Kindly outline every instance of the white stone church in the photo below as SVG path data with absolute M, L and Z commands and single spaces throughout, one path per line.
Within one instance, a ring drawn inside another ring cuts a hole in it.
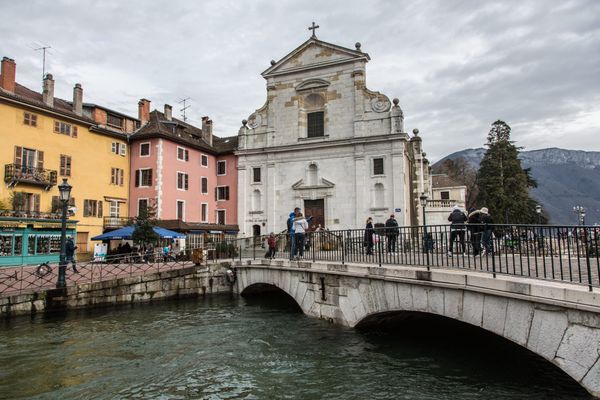
M 429 166 L 421 147 L 421 139 L 418 135 L 410 136 L 404 131 L 403 114 L 396 98 L 391 103 L 387 96 L 366 88 L 366 65 L 370 58 L 358 42 L 353 50 L 322 41 L 314 35 L 262 73 L 267 82 L 267 98 L 265 104 L 249 116 L 239 131 L 238 164 L 238 220 L 241 236 L 284 231 L 289 213 L 296 207 L 300 207 L 306 216 L 314 216 L 311 224 L 332 230 L 364 227 L 367 217 L 373 217 L 374 222 L 383 222 L 394 213 L 400 225 L 419 224 L 419 194 L 429 191 Z

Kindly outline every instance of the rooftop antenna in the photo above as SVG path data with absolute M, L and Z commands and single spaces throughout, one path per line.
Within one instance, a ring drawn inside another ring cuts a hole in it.
M 185 98 L 177 102 L 180 104 L 183 103 L 183 107 L 179 110 L 182 112 L 182 117 L 184 122 L 187 122 L 186 111 L 189 107 L 190 109 L 190 105 L 186 105 L 186 102 L 191 99 L 188 97 L 189 98 Z
M 41 45 L 40 45 L 41 47 L 33 49 L 36 51 L 40 51 L 41 50 L 43 54 L 43 70 L 42 79 L 44 79 L 46 74 L 45 75 L 46 56 L 46 52 L 47 50 L 52 48 L 51 46 L 45 45 L 47 46 Z

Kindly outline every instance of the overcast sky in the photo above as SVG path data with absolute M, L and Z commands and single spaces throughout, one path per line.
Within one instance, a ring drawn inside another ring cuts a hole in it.
M 141 98 L 152 100 L 152 108 L 162 109 L 165 102 L 174 106 L 174 114 L 179 114 L 178 99 L 191 98 L 189 116 L 197 125 L 204 114 L 213 118 L 215 135 L 224 136 L 236 135 L 242 120 L 264 104 L 267 88 L 260 73 L 310 37 L 307 27 L 314 21 L 318 24 L 317 38 L 352 49 L 358 40 L 372 59 L 367 65 L 367 87 L 399 99 L 405 115 L 405 130 L 420 129 L 429 159 L 434 161 L 454 151 L 483 145 L 492 122 L 500 118 L 513 127 L 513 141 L 529 150 L 550 147 L 600 151 L 600 0 L 514 1 L 350 1 L 230 1 L 68 0 L 58 1 L 0 0 L 0 11 L 4 21 L 0 26 L 0 55 L 16 59 L 18 83 L 41 91 L 42 54 L 34 50 L 39 44 L 53 46 L 47 58 L 47 71 L 55 75 L 57 96 L 71 100 L 73 84 L 82 82 L 85 100 L 137 117 L 137 102 Z

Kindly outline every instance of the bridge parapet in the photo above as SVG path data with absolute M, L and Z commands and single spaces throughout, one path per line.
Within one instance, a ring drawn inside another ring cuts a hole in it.
M 600 288 L 589 291 L 585 286 L 513 276 L 497 276 L 469 270 L 439 270 L 420 267 L 382 266 L 324 262 L 296 262 L 260 260 L 250 261 L 242 260 L 235 263 L 238 273 L 237 289 L 242 295 L 245 289 L 257 283 L 274 285 L 292 296 L 307 315 L 354 327 L 368 320 L 399 312 L 418 312 L 435 314 L 464 322 L 495 333 L 528 349 L 558 366 L 594 395 L 600 397 Z

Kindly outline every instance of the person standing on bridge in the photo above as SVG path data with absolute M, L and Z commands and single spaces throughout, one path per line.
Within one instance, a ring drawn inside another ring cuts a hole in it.
M 366 219 L 366 224 L 364 236 L 364 245 L 366 248 L 366 255 L 372 255 L 373 245 L 373 236 L 374 232 L 373 225 L 373 221 L 371 217 L 368 217 L 367 221 Z
M 305 238 L 305 234 L 308 229 L 308 223 L 304 217 L 302 213 L 299 213 L 294 221 L 295 248 L 298 253 L 298 256 L 295 256 L 295 259 L 302 258 L 304 253 Z
M 297 216 L 300 212 L 300 208 L 296 207 L 293 212 L 290 213 L 287 222 L 287 229 L 290 246 L 289 247 L 289 259 L 292 260 L 296 256 L 297 250 L 295 242 L 295 231 L 294 222 Z
M 472 207 L 469 209 L 468 222 L 468 226 L 470 234 L 471 243 L 473 250 L 473 256 L 477 256 L 481 251 L 481 238 L 482 234 L 481 217 L 481 211 Z
M 483 247 L 483 255 L 489 254 L 493 254 L 493 243 L 492 239 L 493 235 L 493 220 L 489 212 L 488 208 L 482 207 L 480 211 L 481 213 L 481 222 L 483 225 L 482 241 Z
M 466 251 L 465 240 L 465 222 L 467 221 L 467 217 L 460 209 L 458 205 L 455 205 L 452 212 L 449 216 L 447 220 L 451 222 L 450 230 L 450 234 L 449 247 L 448 255 L 452 257 L 453 245 L 458 236 L 463 255 Z
M 387 238 L 387 253 L 396 252 L 396 244 L 399 231 L 398 224 L 395 219 L 395 215 L 391 214 L 389 219 L 385 223 L 386 232 Z

